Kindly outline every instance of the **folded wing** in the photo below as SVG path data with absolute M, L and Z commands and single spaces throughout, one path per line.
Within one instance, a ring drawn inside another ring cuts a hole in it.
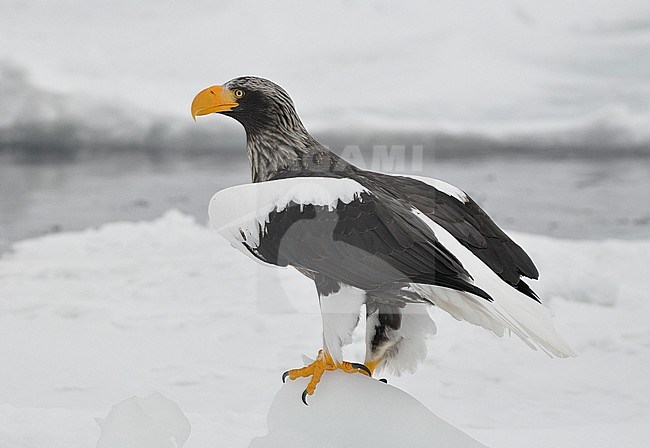
M 538 302 L 540 300 L 521 277 L 537 279 L 539 274 L 533 262 L 523 249 L 514 242 L 487 214 L 474 200 L 461 190 L 440 180 L 420 176 L 394 175 L 371 173 L 382 181 L 390 184 L 393 191 L 403 196 L 415 207 L 451 234 L 463 245 L 494 271 L 502 280 Z
M 344 178 L 299 177 L 242 185 L 221 191 L 213 197 L 210 207 L 211 224 L 238 249 L 264 262 L 280 266 L 293 266 L 304 272 L 318 274 L 364 290 L 373 290 L 389 283 L 423 283 L 469 292 L 486 300 L 492 300 L 485 292 L 475 286 L 470 276 L 452 253 L 439 243 L 432 230 L 398 201 L 388 197 L 378 196 L 352 179 Z

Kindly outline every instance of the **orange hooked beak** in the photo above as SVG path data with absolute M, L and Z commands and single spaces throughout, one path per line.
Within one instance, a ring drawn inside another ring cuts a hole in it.
M 207 88 L 198 93 L 192 101 L 191 112 L 193 119 L 196 120 L 196 116 L 200 116 L 215 113 L 229 111 L 238 106 L 236 99 L 232 91 L 226 89 L 219 85 L 215 85 Z

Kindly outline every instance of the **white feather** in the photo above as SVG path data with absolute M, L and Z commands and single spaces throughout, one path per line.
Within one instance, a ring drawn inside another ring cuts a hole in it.
M 391 342 L 384 344 L 381 348 L 381 352 L 373 353 L 371 347 L 376 327 L 379 323 L 378 318 L 378 312 L 373 313 L 367 320 L 366 327 L 366 362 L 372 361 L 371 357 L 383 359 L 376 368 L 379 370 L 386 369 L 392 374 L 399 376 L 403 373 L 414 373 L 419 364 L 423 362 L 427 355 L 427 339 L 431 336 L 436 334 L 437 329 L 427 310 L 430 305 L 426 304 L 409 304 L 400 309 L 401 319 L 400 328 L 396 330 L 390 329 L 385 334 Z
M 273 210 L 282 211 L 292 202 L 301 206 L 309 204 L 334 209 L 340 201 L 347 204 L 368 190 L 350 178 L 299 177 L 234 186 L 217 192 L 211 199 L 209 207 L 209 216 L 212 227 L 230 242 L 232 246 L 249 256 L 255 259 L 242 243 L 254 248 L 258 247 L 270 214 Z
M 474 284 L 489 294 L 495 300 L 491 302 L 472 294 L 430 285 L 414 284 L 413 288 L 433 301 L 437 306 L 451 314 L 455 318 L 483 327 L 502 337 L 506 329 L 517 335 L 532 348 L 539 347 L 550 355 L 561 357 L 575 356 L 574 352 L 557 332 L 552 322 L 552 313 L 548 308 L 521 293 L 505 282 L 475 255 L 461 244 L 447 231 L 418 210 L 414 209 L 413 213 L 429 226 L 443 245 L 454 254 L 474 279 Z
M 320 296 L 320 302 L 323 325 L 323 331 L 324 347 L 330 354 L 335 361 L 342 361 L 342 347 L 352 342 L 352 334 L 359 321 L 361 306 L 366 302 L 365 291 L 346 285 L 342 284 L 340 290 L 327 296 Z
M 469 201 L 468 195 L 462 190 L 455 186 L 441 180 L 427 177 L 408 174 L 400 174 L 386 173 L 394 176 L 398 176 L 411 178 L 419 181 L 431 186 L 435 188 L 439 191 L 449 196 L 453 197 L 459 201 L 465 203 Z

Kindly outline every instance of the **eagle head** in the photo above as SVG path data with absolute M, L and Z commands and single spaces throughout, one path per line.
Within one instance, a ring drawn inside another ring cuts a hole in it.
M 215 85 L 207 88 L 198 93 L 194 99 L 191 106 L 192 118 L 213 113 L 218 113 L 232 117 L 241 123 L 247 131 L 278 128 L 290 130 L 298 128 L 302 129 L 302 125 L 296 111 L 292 100 L 283 88 L 271 81 L 263 78 L 246 76 L 235 78 L 222 85 Z

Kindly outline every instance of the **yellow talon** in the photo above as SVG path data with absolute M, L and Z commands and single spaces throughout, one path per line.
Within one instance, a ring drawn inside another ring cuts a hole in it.
M 329 353 L 320 350 L 315 361 L 305 367 L 296 369 L 292 369 L 286 372 L 283 376 L 284 381 L 287 377 L 292 380 L 303 377 L 311 377 L 309 382 L 303 394 L 303 401 L 306 405 L 305 395 L 313 395 L 317 386 L 320 381 L 322 376 L 325 371 L 341 370 L 347 373 L 362 373 L 371 377 L 371 370 L 363 364 L 353 363 L 345 361 L 339 363 L 335 362 Z
M 365 362 L 364 365 L 368 368 L 371 373 L 371 375 L 375 373 L 374 372 L 378 364 L 382 361 L 382 356 L 371 361 Z

